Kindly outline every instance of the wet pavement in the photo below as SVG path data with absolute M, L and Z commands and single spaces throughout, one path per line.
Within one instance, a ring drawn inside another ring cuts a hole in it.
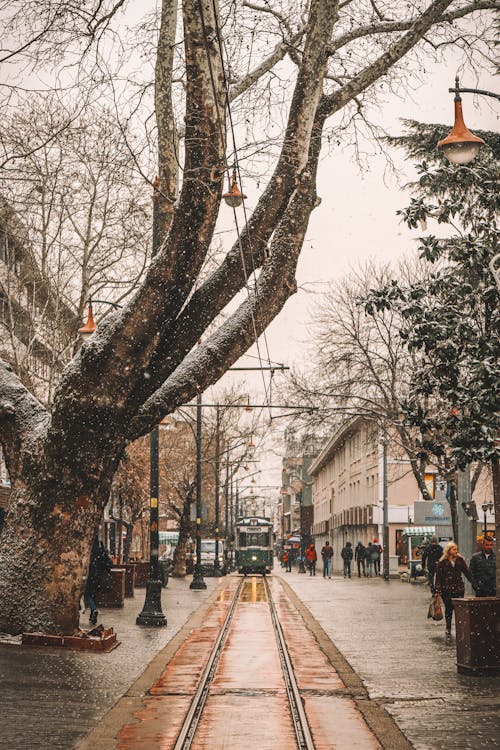
M 367 579 L 333 577 L 331 580 L 278 570 L 274 572 L 288 583 L 363 681 L 372 699 L 385 707 L 417 750 L 497 750 L 500 746 L 500 677 L 471 677 L 457 673 L 455 639 L 448 645 L 444 637 L 444 623 L 426 619 L 430 592 L 426 586 L 404 583 L 397 580 Z
M 288 574 L 278 568 L 272 586 L 280 619 L 287 638 L 300 689 L 318 749 L 353 748 L 368 750 L 378 747 L 370 726 L 385 748 L 400 750 L 408 745 L 397 728 L 395 733 L 383 718 L 388 711 L 416 750 L 498 750 L 500 746 L 500 677 L 471 677 L 457 674 L 455 644 L 444 642 L 444 625 L 426 618 L 429 595 L 427 587 L 377 579 L 313 578 L 293 572 Z M 2 710 L 0 750 L 69 750 L 76 747 L 86 750 L 116 750 L 119 727 L 133 724 L 133 713 L 144 708 L 144 697 L 154 683 L 161 699 L 149 743 L 136 744 L 137 750 L 157 749 L 157 728 L 171 727 L 170 740 L 176 737 L 176 725 L 170 717 L 186 713 L 192 688 L 203 668 L 195 669 L 195 653 L 187 641 L 190 631 L 203 624 L 206 638 L 198 639 L 199 659 L 206 660 L 212 638 L 227 611 L 228 594 L 217 594 L 218 606 L 209 614 L 220 580 L 207 578 L 208 591 L 190 591 L 187 581 L 171 581 L 162 596 L 169 627 L 157 629 L 136 627 L 135 618 L 143 606 L 144 590 L 136 590 L 135 598 L 126 600 L 124 610 L 103 610 L 103 624 L 115 627 L 122 645 L 108 655 L 0 645 L 0 703 Z M 252 716 L 259 716 L 259 749 L 265 737 L 276 737 L 276 713 L 284 717 L 276 668 L 266 669 L 259 655 L 247 668 L 253 679 L 239 679 L 229 658 L 218 673 L 207 707 L 208 724 L 197 740 L 197 750 L 209 745 L 212 750 L 238 747 L 229 738 L 247 722 L 246 732 L 252 731 Z M 251 578 L 242 597 L 246 609 L 264 608 L 265 602 Z M 233 655 L 248 646 L 248 614 L 241 612 L 240 635 L 232 638 Z M 178 658 L 178 687 L 160 682 L 166 663 Z M 281 592 L 280 579 L 291 587 L 291 600 Z M 236 586 L 237 576 L 222 580 L 222 585 Z M 289 737 L 285 718 L 278 734 Z M 337 661 L 331 657 L 332 649 L 339 655 Z
M 100 622 L 115 628 L 121 645 L 109 654 L 84 653 L 51 648 L 41 649 L 0 644 L 0 701 L 1 711 L 0 750 L 69 750 L 96 725 L 143 671 L 156 654 L 172 639 L 189 617 L 210 595 L 219 584 L 219 579 L 207 579 L 207 591 L 191 591 L 186 581 L 172 579 L 162 593 L 163 608 L 169 624 L 161 628 L 143 628 L 135 625 L 135 618 L 143 608 L 145 589 L 136 589 L 135 597 L 125 599 L 125 607 L 121 610 L 101 610 Z M 88 612 L 81 620 L 87 627 Z

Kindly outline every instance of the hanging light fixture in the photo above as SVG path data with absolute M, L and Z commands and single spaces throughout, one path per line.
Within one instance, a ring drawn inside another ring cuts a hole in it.
M 229 191 L 222 196 L 227 205 L 231 207 L 237 207 L 241 205 L 243 201 L 247 196 L 240 191 L 237 182 L 236 172 L 236 168 L 237 167 L 233 166 L 232 174 L 232 178 L 230 186 Z
M 88 339 L 95 331 L 97 326 L 94 320 L 93 315 L 91 300 L 89 300 L 87 319 L 87 323 L 78 329 L 78 332 L 84 341 Z
M 442 150 L 447 159 L 453 164 L 462 165 L 470 163 L 478 154 L 481 146 L 485 143 L 480 137 L 476 136 L 468 130 L 464 122 L 458 77 L 455 78 L 455 96 L 454 100 L 455 118 L 454 125 L 448 136 L 438 143 L 437 147 Z
M 245 410 L 245 411 L 249 412 L 253 411 L 253 407 L 250 404 L 250 399 L 249 394 L 247 398 L 247 403 L 244 408 Z
M 253 436 L 251 436 L 248 444 L 248 448 L 251 449 L 255 448 L 255 444 L 253 442 Z

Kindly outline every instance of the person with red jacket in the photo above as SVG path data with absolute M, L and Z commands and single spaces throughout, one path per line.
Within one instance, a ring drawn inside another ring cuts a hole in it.
M 314 543 L 311 543 L 306 550 L 305 555 L 311 576 L 315 576 L 316 563 L 317 559 L 317 555 Z
M 446 637 L 451 638 L 451 625 L 453 613 L 453 607 L 452 598 L 463 598 L 465 593 L 464 576 L 472 583 L 470 573 L 466 562 L 462 556 L 458 553 L 458 548 L 456 542 L 448 542 L 445 547 L 443 554 L 437 564 L 435 576 L 435 593 L 441 595 L 445 608 Z

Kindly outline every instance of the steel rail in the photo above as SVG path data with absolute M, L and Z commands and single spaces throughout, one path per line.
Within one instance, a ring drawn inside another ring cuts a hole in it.
M 315 750 L 315 746 L 305 712 L 286 643 L 285 637 L 279 619 L 276 608 L 266 576 L 263 576 L 274 628 L 285 683 L 293 722 L 296 735 L 298 750 Z
M 219 632 L 208 661 L 193 699 L 189 710 L 184 721 L 173 750 L 188 750 L 191 746 L 209 691 L 223 649 L 235 608 L 239 599 L 244 580 L 242 578 L 237 588 L 223 624 Z

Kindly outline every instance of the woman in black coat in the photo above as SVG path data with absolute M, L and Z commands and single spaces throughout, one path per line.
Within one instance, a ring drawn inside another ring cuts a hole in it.
M 445 546 L 443 554 L 436 566 L 435 583 L 435 593 L 441 595 L 445 608 L 446 638 L 451 637 L 451 625 L 453 613 L 453 607 L 452 598 L 463 598 L 465 590 L 463 575 L 471 582 L 470 572 L 464 559 L 458 552 L 458 548 L 455 542 L 450 542 Z

